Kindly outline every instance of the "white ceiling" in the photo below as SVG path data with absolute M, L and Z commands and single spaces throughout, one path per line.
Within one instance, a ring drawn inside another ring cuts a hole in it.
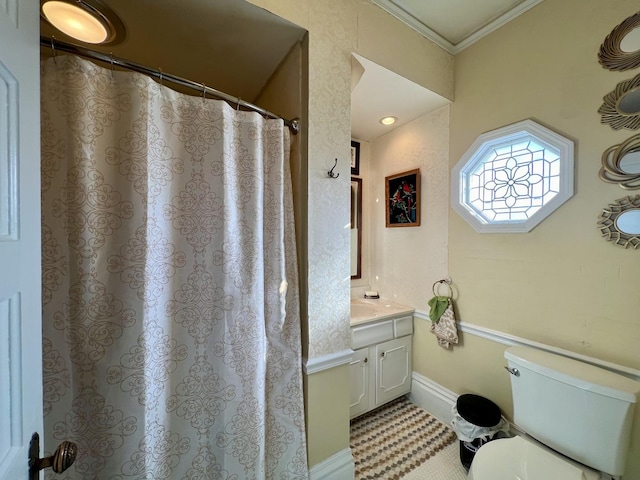
M 376 4 L 419 32 L 450 53 L 455 54 L 541 2 L 543 0 L 371 0 Z
M 447 99 L 409 80 L 358 55 L 354 54 L 354 59 L 357 63 L 352 63 L 351 124 L 351 136 L 356 139 L 370 141 L 400 126 L 450 103 Z M 384 116 L 394 116 L 398 118 L 397 122 L 392 126 L 384 126 L 378 121 Z
M 454 55 L 470 45 L 541 2 L 543 0 L 371 0 L 376 4 L 402 21 L 450 53 Z M 450 102 L 446 99 L 384 68 L 358 56 L 354 55 L 365 71 L 354 88 L 355 79 L 352 78 L 352 114 L 351 118 L 352 138 L 371 141 L 414 119 L 440 108 Z M 390 115 L 398 117 L 398 122 L 389 128 L 378 123 L 381 118 Z M 357 78 L 360 74 L 358 65 L 354 69 L 352 63 L 352 76 Z

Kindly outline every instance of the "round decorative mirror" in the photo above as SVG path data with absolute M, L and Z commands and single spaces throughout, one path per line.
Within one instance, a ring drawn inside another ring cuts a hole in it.
M 602 158 L 602 166 L 599 173 L 600 178 L 607 183 L 615 183 L 624 189 L 636 189 L 640 188 L 640 135 L 635 135 L 624 142 L 613 146 L 604 151 Z
M 634 89 L 624 94 L 618 101 L 617 110 L 623 114 L 630 115 L 634 115 L 640 113 L 640 89 Z
M 600 48 L 598 56 L 600 64 L 605 68 L 615 71 L 622 71 L 635 68 L 640 65 L 640 12 L 629 17 L 613 29 L 611 33 L 606 37 Z
M 604 102 L 598 110 L 601 115 L 601 123 L 607 124 L 616 131 L 623 128 L 634 130 L 640 128 L 640 74 L 631 79 L 620 82 L 613 91 L 609 93 L 603 98 Z
M 640 235 L 640 207 L 639 209 L 629 210 L 622 213 L 617 217 L 616 222 L 616 226 L 619 231 L 629 235 Z
M 629 153 L 621 160 L 619 164 L 621 171 L 627 174 L 640 174 L 640 151 L 635 151 Z
M 635 27 L 624 36 L 620 42 L 620 48 L 623 52 L 628 54 L 633 53 L 640 50 L 640 28 Z
M 636 250 L 640 245 L 640 195 L 633 197 L 626 197 L 618 200 L 604 209 L 598 220 L 598 226 L 604 238 L 626 248 L 630 247 Z

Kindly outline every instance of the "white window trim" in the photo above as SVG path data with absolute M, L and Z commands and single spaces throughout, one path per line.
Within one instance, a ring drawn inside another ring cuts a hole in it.
M 451 201 L 453 209 L 479 233 L 525 233 L 530 231 L 574 195 L 574 142 L 529 119 L 479 135 L 452 170 L 451 183 Z M 490 222 L 465 204 L 464 178 L 475 168 L 487 149 L 498 143 L 502 144 L 525 134 L 530 135 L 558 149 L 559 153 L 560 179 L 560 190 L 557 195 L 543 206 L 527 220 L 522 222 Z

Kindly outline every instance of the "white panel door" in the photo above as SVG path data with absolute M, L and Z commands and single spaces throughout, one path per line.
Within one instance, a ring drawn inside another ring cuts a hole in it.
M 28 450 L 32 432 L 42 433 L 41 297 L 40 237 L 40 179 L 39 60 L 39 2 L 32 0 L 0 0 L 0 479 L 23 480 L 28 479 Z
M 375 405 L 379 406 L 393 399 L 409 392 L 411 387 L 411 371 L 412 335 L 406 336 L 376 345 L 377 368 L 376 395 L 376 400 Z
M 354 352 L 350 365 L 350 418 L 353 418 L 369 410 L 370 402 L 370 394 L 371 368 L 374 362 L 370 362 L 370 347 L 365 347 Z

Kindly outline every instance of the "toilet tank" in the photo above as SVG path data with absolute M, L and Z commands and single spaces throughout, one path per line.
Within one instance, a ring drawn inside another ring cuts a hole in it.
M 558 355 L 527 347 L 511 347 L 504 352 L 509 368 L 518 370 L 519 375 L 510 374 L 512 388 L 515 424 L 528 434 L 562 454 L 602 472 L 612 475 L 621 475 L 624 470 L 629 443 L 635 405 L 640 389 L 640 383 L 610 371 Z

